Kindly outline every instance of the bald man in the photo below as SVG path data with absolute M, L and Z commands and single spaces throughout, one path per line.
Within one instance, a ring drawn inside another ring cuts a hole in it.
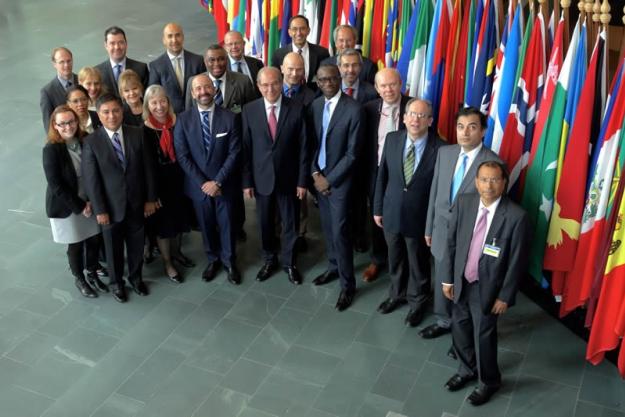
M 280 68 L 283 75 L 283 87 L 282 89 L 283 95 L 299 102 L 306 107 L 315 99 L 316 93 L 305 84 L 305 76 L 304 61 L 301 55 L 295 52 L 290 52 L 285 57 Z
M 182 27 L 175 23 L 167 23 L 163 30 L 163 37 L 162 41 L 166 51 L 156 59 L 149 64 L 150 71 L 149 80 L 149 85 L 158 84 L 164 87 L 176 113 L 182 112 L 185 108 L 186 90 L 187 84 L 189 79 L 198 74 L 206 71 L 203 57 L 183 49 L 184 40 L 184 33 Z

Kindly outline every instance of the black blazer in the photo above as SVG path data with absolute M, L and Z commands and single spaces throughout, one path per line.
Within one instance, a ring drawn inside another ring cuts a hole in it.
M 325 48 L 316 44 L 308 43 L 309 53 L 309 69 L 307 83 L 312 89 L 316 89 L 316 86 L 313 80 L 315 79 L 317 70 L 323 60 L 329 57 L 329 51 Z M 274 51 L 271 65 L 274 67 L 280 68 L 284 58 L 288 53 L 293 52 L 293 47 L 291 42 L 289 44 Z
M 337 188 L 344 182 L 351 180 L 354 164 L 359 152 L 361 132 L 361 107 L 359 103 L 345 94 L 341 93 L 329 124 L 326 140 L 326 167 L 322 172 L 332 187 Z M 311 174 L 321 171 L 317 163 L 321 144 L 322 120 L 325 102 L 325 97 L 321 96 L 314 100 L 308 110 L 309 130 L 309 138 L 315 138 L 315 149 L 311 163 Z
M 96 111 L 88 110 L 89 114 L 94 131 L 100 127 L 102 125 L 98 115 Z
M 43 168 L 47 180 L 46 197 L 46 213 L 49 218 L 67 218 L 71 213 L 80 214 L 83 210 L 86 204 L 84 200 L 78 196 L 78 180 L 75 169 L 65 143 L 47 143 L 43 149 Z
M 290 100 L 297 102 L 301 104 L 306 108 L 310 105 L 317 96 L 317 93 L 305 85 L 301 85 L 297 93 L 292 96 Z
M 240 113 L 244 105 L 253 100 L 256 99 L 256 93 L 249 78 L 245 75 L 237 72 L 228 71 L 226 77 L 226 83 L 223 106 L 222 107 L 236 113 Z M 192 82 L 187 83 L 187 91 L 185 101 L 185 109 L 188 110 L 196 107 L 194 98 L 192 98 L 191 89 Z M 210 74 L 206 73 L 207 77 Z
M 295 195 L 295 187 L 306 187 L 309 172 L 307 156 L 306 129 L 304 118 L 304 109 L 302 105 L 286 97 L 282 97 L 281 102 L 275 141 L 271 138 L 266 114 L 264 98 L 260 98 L 244 106 L 242 114 L 243 134 L 243 188 L 254 188 L 256 192 L 262 195 L 269 195 L 275 190 L 282 193 Z
M 99 70 L 102 77 L 102 82 L 109 92 L 114 94 L 119 95 L 119 91 L 117 82 L 115 79 L 112 67 L 109 58 L 95 67 Z M 144 89 L 148 86 L 149 78 L 149 72 L 147 64 L 126 57 L 126 64 L 125 69 L 130 69 L 137 73 L 143 85 Z
M 378 170 L 374 201 L 374 215 L 383 216 L 384 230 L 391 233 L 400 234 L 406 237 L 419 238 L 423 239 L 430 191 L 438 148 L 446 143 L 431 132 L 428 136 L 423 153 L 415 172 L 409 183 L 405 183 L 403 171 L 403 155 L 407 133 L 406 129 L 387 134 L 381 161 Z
M 362 57 L 363 62 L 361 71 L 359 75 L 360 81 L 364 81 L 369 83 L 373 85 L 375 84 L 375 75 L 377 72 L 377 66 L 369 59 L 365 57 Z M 324 65 L 328 64 L 331 65 L 337 65 L 337 57 L 338 56 L 334 55 L 322 61 L 321 64 Z
M 101 127 L 85 138 L 82 155 L 82 169 L 85 188 L 96 215 L 108 213 L 112 223 L 124 220 L 126 213 L 130 211 L 142 216 L 144 203 L 156 201 L 157 197 L 155 173 L 155 162 L 152 154 L 144 147 L 143 128 L 122 125 L 126 166 L 124 170 L 116 155 L 113 146 L 105 129 Z
M 66 91 L 61 83 L 56 76 L 40 90 L 40 106 L 44 130 L 47 134 L 49 126 L 50 117 L 55 108 L 60 105 L 66 104 L 67 101 L 66 96 Z M 78 84 L 78 79 L 76 74 L 73 74 L 72 82 L 74 86 Z
M 360 80 L 358 84 L 357 96 L 355 99 L 362 105 L 371 101 L 379 97 L 377 92 L 373 85 L 365 81 Z
M 263 62 L 260 60 L 250 56 L 245 56 L 243 57 L 248 67 L 252 80 L 252 84 L 256 87 L 257 74 L 264 66 Z M 232 72 L 236 72 L 236 69 L 231 67 L 229 62 L 230 69 Z
M 172 104 L 175 114 L 179 113 L 185 110 L 185 102 L 187 90 L 186 87 L 189 80 L 196 75 L 206 71 L 203 57 L 186 50 L 183 51 L 184 63 L 184 82 L 182 90 L 179 84 L 174 69 L 166 51 L 153 61 L 149 63 L 149 85 L 158 84 L 163 86 Z

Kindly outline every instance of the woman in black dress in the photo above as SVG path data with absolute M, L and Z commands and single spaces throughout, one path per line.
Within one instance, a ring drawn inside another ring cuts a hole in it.
M 144 104 L 144 118 L 145 122 L 144 133 L 146 147 L 153 150 L 157 156 L 157 180 L 159 200 L 161 206 L 154 216 L 148 218 L 148 231 L 156 234 L 157 242 L 164 264 L 165 272 L 169 279 L 177 283 L 182 283 L 182 278 L 172 263 L 174 260 L 185 268 L 194 266 L 193 262 L 181 253 L 181 234 L 189 231 L 188 215 L 191 209 L 190 202 L 183 192 L 183 172 L 176 161 L 173 140 L 173 127 L 176 121 L 176 117 L 165 90 L 159 85 L 152 85 L 146 90 Z
M 143 126 L 143 97 L 144 89 L 141 80 L 135 71 L 129 69 L 124 71 L 120 74 L 118 82 L 119 90 L 119 96 L 121 97 L 124 104 L 124 108 L 123 123 L 128 125 L 140 127 Z

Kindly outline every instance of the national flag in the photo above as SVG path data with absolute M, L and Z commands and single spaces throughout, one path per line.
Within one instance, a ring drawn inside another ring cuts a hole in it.
M 433 111 L 433 126 L 437 125 L 439 110 L 440 99 L 442 92 L 442 83 L 444 78 L 445 62 L 445 52 L 446 42 L 449 36 L 451 0 L 437 0 L 436 4 L 426 53 L 424 98 L 428 100 L 432 103 Z
M 267 56 L 267 62 L 271 62 L 272 56 L 275 51 L 279 48 L 279 32 L 278 25 L 280 2 L 278 1 L 271 1 L 270 7 L 269 28 L 269 34 Z
M 397 46 L 398 28 L 397 24 L 398 16 L 398 10 L 399 4 L 398 0 L 389 0 L 389 8 L 387 18 L 385 49 L 385 66 L 389 68 L 395 67 Z
M 264 48 L 264 28 L 262 16 L 263 0 L 252 0 L 250 35 L 252 56 L 262 56 L 266 58 L 263 54 Z M 269 63 L 265 59 L 265 64 Z
M 373 1 L 365 1 L 364 4 L 362 39 L 362 50 L 363 56 L 371 58 L 371 51 L 373 18 L 374 11 L 373 7 L 374 3 Z M 376 61 L 373 63 L 377 65 Z
M 477 55 L 477 37 L 479 34 L 484 10 L 485 0 L 477 0 L 471 2 L 471 7 L 469 15 L 466 49 L 467 47 L 467 54 L 465 72 L 465 87 L 464 85 L 465 96 L 464 101 L 466 107 L 466 95 L 469 94 L 468 90 L 472 84 L 473 72 Z
M 213 16 L 217 30 L 217 38 L 218 42 L 222 42 L 225 34 L 229 29 L 228 17 L 227 0 L 208 0 L 204 3 L 204 0 L 201 0 L 201 4 L 202 4 L 206 4 L 206 8 Z
M 399 58 L 396 68 L 398 71 L 402 80 L 402 91 L 404 94 L 407 90 L 408 71 L 414 48 L 414 44 L 417 24 L 419 17 L 419 12 L 421 5 L 425 0 L 417 0 L 413 9 L 407 29 L 404 45 Z
M 493 84 L 493 90 L 489 112 L 488 127 L 484 140 L 484 144 L 490 147 L 494 152 L 498 153 L 500 149 L 506 121 L 507 119 L 514 90 L 516 84 L 515 75 L 519 60 L 519 54 L 521 46 L 522 34 L 522 6 L 518 4 L 514 13 L 508 16 L 509 20 L 513 19 L 510 24 L 506 26 L 497 57 L 497 68 Z
M 304 15 L 309 21 L 310 32 L 307 38 L 307 41 L 313 43 L 317 43 L 320 30 L 319 14 L 320 4 L 319 0 L 301 0 L 300 5 L 300 14 Z
M 333 31 L 337 24 L 338 14 L 338 0 L 326 0 L 324 12 L 323 25 L 322 23 L 321 34 L 319 44 L 329 50 L 332 55 L 334 50 L 334 46 Z
M 385 60 L 386 20 L 388 14 L 389 4 L 393 0 L 380 0 L 373 3 L 373 18 L 371 30 L 370 49 L 369 59 L 379 68 L 383 68 Z
M 426 61 L 426 57 L 428 38 L 431 28 L 431 24 L 434 12 L 431 0 L 421 0 L 414 10 L 409 29 L 412 30 L 414 24 L 414 30 L 409 32 L 411 39 L 409 38 L 400 58 L 397 68 L 402 76 L 403 86 L 403 91 L 413 97 L 424 97 Z
M 400 0 L 399 24 L 397 42 L 398 42 L 398 46 L 397 50 L 398 60 L 401 55 L 406 47 L 405 41 L 406 43 L 408 41 L 407 34 L 412 14 L 418 0 L 415 3 L 414 8 L 411 0 Z
M 292 5 L 291 0 L 284 0 L 283 2 L 281 23 L 280 32 L 280 45 L 281 47 L 285 46 L 291 42 L 291 38 L 288 33 L 288 23 L 292 15 Z M 273 0 L 271 1 L 277 1 Z

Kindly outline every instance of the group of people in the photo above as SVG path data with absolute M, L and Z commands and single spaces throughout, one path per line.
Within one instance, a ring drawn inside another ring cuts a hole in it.
M 293 42 L 274 52 L 271 66 L 244 54 L 245 42 L 240 32 L 226 32 L 223 44 L 209 45 L 203 57 L 185 50 L 183 29 L 171 22 L 163 30 L 164 53 L 148 64 L 127 58 L 127 37 L 119 26 L 106 29 L 103 42 L 109 58 L 74 75 L 72 53 L 65 47 L 54 48 L 51 58 L 57 75 L 41 91 L 41 112 L 48 139 L 42 154 L 47 183 L 46 208 L 55 242 L 67 244 L 69 265 L 80 293 L 88 298 L 109 290 L 118 302 L 128 301 L 124 278 L 124 247 L 127 260 L 127 280 L 133 292 L 144 297 L 150 291 L 142 278 L 143 263 L 158 246 L 166 277 L 176 283 L 184 282 L 179 268 L 196 266 L 181 250 L 181 236 L 196 226 L 201 233 L 207 264 L 200 277 L 208 283 L 224 268 L 229 282 L 238 286 L 242 278 L 236 264 L 236 242 L 246 240 L 244 199 L 255 199 L 263 264 L 255 279 L 262 282 L 282 268 L 290 282 L 298 286 L 304 281 L 295 258 L 308 246 L 305 235 L 312 200 L 318 207 L 325 241 L 327 269 L 311 281 L 318 286 L 339 279 L 340 293 L 335 306 L 340 312 L 350 307 L 356 294 L 353 252 L 370 250 L 371 262 L 362 275 L 365 282 L 372 282 L 388 268 L 391 288 L 377 311 L 386 315 L 406 303 L 409 307 L 405 322 L 413 328 L 421 324 L 433 291 L 436 322 L 420 330 L 421 337 L 432 338 L 451 332 L 454 343 L 447 354 L 459 360 L 459 371 L 445 385 L 453 392 L 479 377 L 479 384 L 468 399 L 474 405 L 484 404 L 500 386 L 501 378 L 497 365 L 497 317 L 512 305 L 525 266 L 528 229 L 526 214 L 505 195 L 509 177 L 501 160 L 481 143 L 486 130 L 486 117 L 476 108 L 461 108 L 456 117 L 458 145 L 446 145 L 432 129 L 433 109 L 428 101 L 403 95 L 400 74 L 392 67 L 379 70 L 356 49 L 357 31 L 343 24 L 334 30 L 336 55 L 306 40 L 311 29 L 305 16 L 291 17 L 288 30 Z M 108 286 L 99 279 L 108 272 L 98 263 L 103 242 L 110 281 Z

